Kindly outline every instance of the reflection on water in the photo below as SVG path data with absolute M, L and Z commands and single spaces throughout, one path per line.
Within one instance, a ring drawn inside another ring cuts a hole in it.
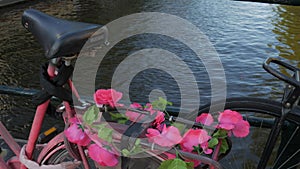
M 79 21 L 95 23 L 103 25 L 122 16 L 140 12 L 163 12 L 179 16 L 191 22 L 207 35 L 218 52 L 226 73 L 227 90 L 228 96 L 254 96 L 279 100 L 282 92 L 282 83 L 266 73 L 261 66 L 262 62 L 268 57 L 283 57 L 291 64 L 300 66 L 299 60 L 300 54 L 300 7 L 286 6 L 224 0 L 213 1 L 209 0 L 185 0 L 176 2 L 172 1 L 143 1 L 135 0 L 125 1 L 119 0 L 112 2 L 108 0 L 85 0 L 64 1 L 49 0 L 45 1 L 32 1 L 12 7 L 0 9 L 0 84 L 39 89 L 38 75 L 39 65 L 45 61 L 41 48 L 30 34 L 21 25 L 20 18 L 23 11 L 31 7 L 61 18 Z M 109 52 L 98 71 L 101 76 L 97 77 L 99 81 L 98 87 L 109 87 L 112 75 L 117 66 L 130 54 L 141 49 L 157 47 L 168 50 L 181 57 L 194 73 L 200 92 L 201 104 L 208 102 L 211 96 L 209 77 L 201 60 L 195 59 L 194 53 L 184 45 L 167 37 L 148 35 L 142 35 L 123 40 Z M 160 71 L 154 69 L 141 72 L 134 77 L 130 87 L 130 94 L 132 101 L 140 101 L 147 102 L 152 90 L 163 91 L 166 97 L 176 105 L 180 107 L 180 92 L 175 80 L 168 74 L 164 74 Z M 32 119 L 34 109 L 29 98 L 0 95 L 0 117 L 16 136 L 26 138 Z M 50 126 L 56 122 L 52 120 L 47 120 Z M 179 75 L 181 67 L 174 65 L 178 71 Z
M 299 27 L 300 15 L 300 11 L 298 8 L 294 8 L 289 6 L 277 6 L 272 9 L 276 12 L 277 16 L 277 17 L 272 20 L 275 27 L 274 26 L 273 32 L 277 35 L 275 36 L 278 41 L 278 42 L 275 46 L 276 49 L 280 52 L 279 56 L 286 58 L 299 67 L 300 65 L 299 61 L 300 59 L 300 47 L 299 49 L 300 41 L 300 31 Z

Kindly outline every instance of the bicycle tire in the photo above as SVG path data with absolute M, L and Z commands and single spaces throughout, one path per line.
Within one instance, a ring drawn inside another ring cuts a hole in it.
M 229 109 L 237 111 L 244 115 L 245 119 L 250 121 L 251 129 L 250 134 L 246 138 L 240 139 L 241 138 L 236 139 L 232 138 L 233 142 L 231 153 L 220 161 L 222 167 L 227 168 L 248 168 L 246 169 L 258 168 L 257 165 L 261 157 L 262 150 L 266 144 L 267 137 L 264 138 L 264 133 L 268 133 L 269 136 L 271 130 L 267 128 L 273 126 L 264 124 L 263 123 L 269 122 L 281 116 L 281 110 L 282 108 L 281 103 L 271 100 L 258 98 L 246 97 L 241 97 L 237 98 L 231 98 L 227 99 L 224 106 L 224 110 Z M 273 150 L 272 155 L 268 162 L 267 168 L 287 168 L 296 169 L 300 168 L 300 148 L 299 141 L 300 137 L 299 126 L 299 121 L 296 121 L 295 118 L 290 118 L 288 115 L 287 117 L 285 125 L 282 130 L 281 135 L 278 140 L 276 146 Z M 198 114 L 205 113 L 209 112 L 211 106 L 212 105 L 218 107 L 218 105 L 223 105 L 225 101 L 219 101 L 202 106 L 199 110 Z M 251 113 L 251 117 L 257 117 L 263 120 L 260 125 L 253 123 L 253 126 L 249 115 Z M 285 141 L 288 145 L 278 143 L 280 140 Z M 293 136 L 294 140 L 289 140 L 289 136 Z M 242 144 L 243 142 L 243 146 L 239 145 L 237 148 L 237 143 Z M 218 112 L 210 112 L 213 114 Z M 256 139 L 254 141 L 252 137 Z M 290 151 L 293 151 L 292 155 Z M 245 145 L 247 147 L 245 150 Z M 290 132 L 293 130 L 293 133 Z M 265 128 L 262 130 L 260 129 Z M 257 139 L 259 142 L 258 144 Z

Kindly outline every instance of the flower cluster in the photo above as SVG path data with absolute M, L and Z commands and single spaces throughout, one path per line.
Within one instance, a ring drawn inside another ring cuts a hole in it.
M 205 113 L 200 114 L 195 120 L 197 127 L 187 129 L 178 124 L 177 122 L 165 123 L 165 119 L 169 119 L 169 114 L 164 112 L 165 107 L 170 103 L 161 98 L 156 103 L 148 103 L 144 106 L 137 103 L 134 103 L 130 105 L 125 114 L 113 115 L 116 117 L 128 121 L 141 123 L 150 118 L 151 125 L 146 131 L 145 137 L 146 136 L 150 144 L 156 144 L 162 147 L 170 148 L 175 147 L 183 151 L 200 155 L 206 154 L 206 155 L 226 153 L 228 146 L 227 140 L 229 136 L 241 137 L 246 137 L 249 133 L 250 124 L 244 120 L 241 114 L 235 111 L 227 110 L 219 113 L 216 122 L 211 114 Z M 101 115 L 98 108 L 96 106 L 92 106 L 84 113 L 81 124 L 77 118 L 70 119 L 70 124 L 69 128 L 65 130 L 65 134 L 69 141 L 77 144 L 81 146 L 88 146 L 88 156 L 102 166 L 116 166 L 118 163 L 118 157 L 121 155 L 115 151 L 113 144 L 113 130 L 109 128 L 106 124 L 96 123 Z M 123 94 L 112 89 L 105 90 L 101 89 L 95 92 L 94 97 L 97 106 L 109 105 L 111 107 L 124 107 L 124 105 L 118 103 Z M 198 166 L 202 162 L 186 159 L 185 162 L 177 155 L 166 153 L 169 159 L 167 161 L 169 162 L 161 165 L 173 165 L 170 163 L 180 161 L 187 164 L 192 162 L 194 166 Z M 131 153 L 140 152 L 143 150 L 137 141 L 134 149 L 130 150 L 125 149 L 120 151 L 125 156 Z

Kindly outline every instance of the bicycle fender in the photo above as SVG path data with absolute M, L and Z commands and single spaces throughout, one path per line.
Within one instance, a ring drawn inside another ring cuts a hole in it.
M 64 133 L 62 132 L 60 133 L 48 142 L 47 145 L 43 148 L 38 157 L 37 162 L 39 165 L 49 152 L 55 148 L 53 147 L 55 147 L 59 144 L 63 144 L 64 142 Z

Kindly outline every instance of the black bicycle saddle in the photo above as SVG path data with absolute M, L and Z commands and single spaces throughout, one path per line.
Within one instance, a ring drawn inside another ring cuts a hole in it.
M 30 31 L 42 46 L 44 49 L 46 58 L 50 59 L 65 56 L 63 57 L 71 56 L 80 52 L 81 49 L 90 36 L 95 32 L 101 27 L 100 25 L 78 22 L 70 21 L 57 18 L 53 17 L 34 9 L 25 10 L 22 17 L 22 23 L 25 28 Z

